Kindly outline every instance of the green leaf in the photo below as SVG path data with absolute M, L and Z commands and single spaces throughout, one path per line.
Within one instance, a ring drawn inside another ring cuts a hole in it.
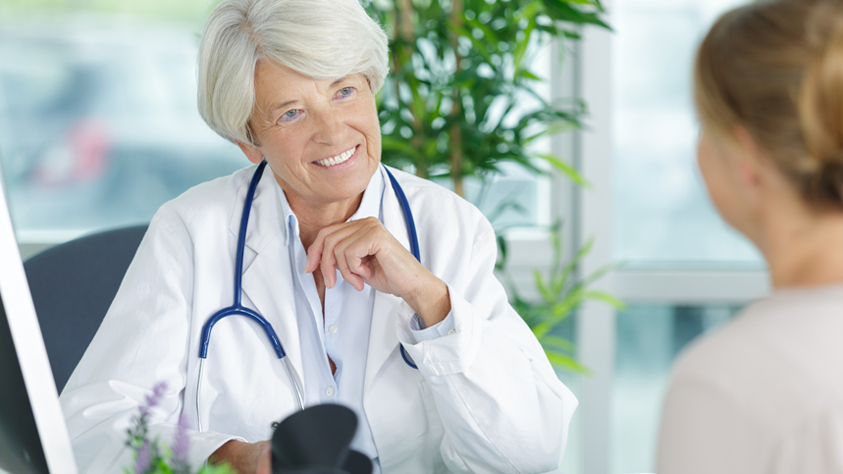
M 470 40 L 472 44 L 480 55 L 485 59 L 490 66 L 493 63 L 491 54 L 484 43 L 476 38 L 465 28 L 452 22 L 449 22 L 447 27 L 457 34 Z
M 552 155 L 546 154 L 537 154 L 536 156 L 546 161 L 567 176 L 578 185 L 588 188 L 592 185 L 572 166 L 558 158 Z
M 544 281 L 543 277 L 539 271 L 535 270 L 533 274 L 535 283 L 537 288 L 545 301 L 551 302 L 555 299 L 555 295 L 552 294 L 547 286 Z
M 546 350 L 545 352 L 551 364 L 557 367 L 567 369 L 573 372 L 585 375 L 591 375 L 591 370 L 577 362 L 574 358 L 566 354 L 556 351 Z
M 536 25 L 535 19 L 531 18 L 528 23 L 527 29 L 523 30 L 524 36 L 521 41 L 516 43 L 516 48 L 513 55 L 513 60 L 515 73 L 517 77 L 521 68 L 521 63 L 528 47 L 530 45 L 532 37 L 532 33 Z
M 605 292 L 601 291 L 588 291 L 583 295 L 587 299 L 594 299 L 602 301 L 606 303 L 611 306 L 617 310 L 621 310 L 625 308 L 626 304 L 619 299 Z
M 550 335 L 546 335 L 539 341 L 545 346 L 549 346 L 557 348 L 563 350 L 571 352 L 575 351 L 576 347 L 574 343 L 564 338 L 557 336 Z

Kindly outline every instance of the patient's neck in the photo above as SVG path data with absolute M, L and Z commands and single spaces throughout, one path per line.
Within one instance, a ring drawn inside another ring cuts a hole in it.
M 843 283 L 843 212 L 837 211 L 815 212 L 809 211 L 804 213 L 786 212 L 778 212 L 781 218 L 771 220 L 762 233 L 758 245 L 768 262 L 773 288 L 817 286 L 838 283 Z

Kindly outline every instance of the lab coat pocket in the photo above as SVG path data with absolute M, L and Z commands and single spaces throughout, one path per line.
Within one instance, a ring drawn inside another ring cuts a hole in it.
M 419 390 L 420 390 L 427 422 L 425 427 L 426 431 L 425 450 L 424 462 L 428 464 L 424 472 L 438 473 L 443 472 L 448 472 L 443 460 L 440 448 L 444 437 L 445 432 L 443 424 L 434 400 L 434 395 L 430 386 L 425 380 L 419 383 Z
M 551 365 L 542 360 L 538 360 L 531 357 L 529 353 L 524 353 L 530 362 L 531 369 L 535 377 L 558 398 L 562 400 L 576 400 L 572 393 L 558 378 Z

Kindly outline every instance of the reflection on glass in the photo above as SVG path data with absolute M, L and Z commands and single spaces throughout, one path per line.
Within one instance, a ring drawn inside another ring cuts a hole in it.
M 18 230 L 23 235 L 37 231 L 80 231 L 147 221 L 159 206 L 197 183 L 230 173 L 248 164 L 236 147 L 215 135 L 200 119 L 196 108 L 195 65 L 198 38 L 191 29 L 105 17 L 69 16 L 1 25 L 0 36 L 0 150 L 5 178 L 9 185 L 13 216 Z
M 616 352 L 612 410 L 612 473 L 636 473 L 653 472 L 662 398 L 668 382 L 671 366 L 677 354 L 694 338 L 728 321 L 739 311 L 740 307 L 711 305 L 703 307 L 644 305 L 633 305 L 617 314 Z
M 635 265 L 696 266 L 715 264 L 761 266 L 760 257 L 747 241 L 723 223 L 709 202 L 695 163 L 696 144 L 698 129 L 692 103 L 692 64 L 697 45 L 714 20 L 727 9 L 746 2 L 742 0 L 618 0 L 613 24 L 615 28 L 613 89 L 614 175 L 614 207 L 615 257 Z

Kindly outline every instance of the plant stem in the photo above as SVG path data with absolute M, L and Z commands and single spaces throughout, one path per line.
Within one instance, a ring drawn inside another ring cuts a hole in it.
M 399 19 L 395 22 L 396 32 L 396 37 L 401 39 L 404 44 L 402 54 L 402 58 L 395 57 L 395 71 L 401 71 L 401 61 L 412 61 L 414 50 L 413 46 L 415 43 L 414 30 L 412 16 L 413 9 L 412 0 L 400 0 L 397 4 L 399 8 Z M 420 118 L 417 114 L 413 114 L 413 135 L 411 139 L 411 146 L 416 150 L 421 149 L 423 138 L 423 125 Z M 426 163 L 416 163 L 416 172 L 417 176 L 427 179 L 429 177 L 428 166 Z M 399 84 L 396 81 L 396 97 L 400 98 Z
M 462 166 L 463 158 L 461 125 L 459 120 L 455 120 L 451 127 L 450 140 L 450 154 L 451 174 L 454 186 L 454 192 L 464 198 L 464 192 L 463 173 Z M 463 5 L 462 0 L 452 0 L 451 22 L 456 26 L 462 26 Z M 456 63 L 455 68 L 455 77 L 460 71 L 460 64 L 461 58 L 458 51 L 458 35 L 452 31 L 451 34 L 451 43 L 454 53 Z M 454 97 L 453 108 L 451 114 L 453 118 L 459 117 L 461 109 L 461 93 L 458 85 L 454 89 Z

